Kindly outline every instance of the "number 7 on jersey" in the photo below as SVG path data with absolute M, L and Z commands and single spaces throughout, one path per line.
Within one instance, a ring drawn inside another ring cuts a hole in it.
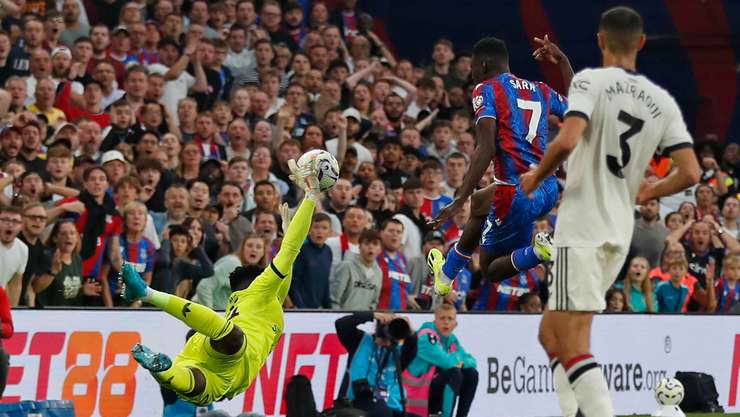
M 542 110 L 541 107 L 541 103 L 537 101 L 527 100 L 517 98 L 517 105 L 520 109 L 524 110 L 528 110 L 530 117 L 528 123 L 528 131 L 526 139 L 531 144 L 537 134 L 539 122 L 541 117 Z

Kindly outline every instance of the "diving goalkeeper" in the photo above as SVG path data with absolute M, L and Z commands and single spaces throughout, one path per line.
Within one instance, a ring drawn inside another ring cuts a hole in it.
M 305 191 L 305 197 L 287 228 L 280 250 L 268 267 L 263 270 L 256 266 L 237 267 L 229 276 L 232 292 L 224 317 L 202 305 L 149 288 L 141 277 L 129 264 L 125 264 L 122 271 L 125 287 L 123 296 L 128 301 L 143 300 L 165 311 L 197 332 L 187 343 L 174 362 L 163 353 L 156 353 L 141 344 L 133 345 L 132 352 L 134 359 L 152 374 L 161 385 L 176 392 L 182 399 L 198 405 L 204 405 L 224 399 L 230 399 L 246 390 L 255 378 L 282 334 L 284 318 L 282 306 L 290 287 L 293 264 L 308 233 L 315 206 L 320 196 L 318 182 L 310 167 L 299 167 L 292 159 L 289 164 L 292 173 L 291 179 Z

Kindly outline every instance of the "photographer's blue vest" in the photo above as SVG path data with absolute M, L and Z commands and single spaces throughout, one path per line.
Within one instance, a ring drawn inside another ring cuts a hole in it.
M 353 357 L 350 367 L 350 382 L 363 379 L 367 379 L 369 384 L 372 389 L 383 387 L 387 391 L 388 395 L 386 402 L 389 408 L 396 410 L 402 410 L 400 389 L 396 367 L 396 357 L 400 357 L 400 346 L 396 346 L 393 351 L 377 345 L 374 341 L 372 335 L 365 333 Z M 355 397 L 352 387 L 350 383 L 349 394 L 349 398 L 353 400 Z M 382 365 L 382 371 L 378 371 Z

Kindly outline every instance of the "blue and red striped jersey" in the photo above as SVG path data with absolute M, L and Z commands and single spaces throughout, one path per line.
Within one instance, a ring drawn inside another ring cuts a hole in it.
M 405 257 L 401 251 L 397 252 L 395 257 L 392 257 L 384 250 L 377 258 L 382 274 L 382 287 L 379 301 L 377 309 L 406 310 L 408 293 L 411 286 L 411 281 L 409 273 L 408 264 Z
M 516 275 L 503 281 L 497 283 L 488 281 L 484 282 L 481 288 L 473 310 L 480 311 L 516 311 L 518 307 L 518 301 L 520 297 L 529 292 L 538 292 L 542 281 L 537 269 L 533 268 L 525 272 L 520 272 Z
M 715 285 L 717 305 L 716 312 L 721 313 L 728 313 L 740 300 L 740 282 L 735 282 L 734 285 L 730 285 L 723 277 Z
M 109 236 L 122 232 L 123 218 L 117 214 L 110 216 L 106 216 L 106 225 L 102 235 L 97 237 L 95 253 L 91 256 L 83 260 L 83 277 L 94 277 L 99 281 L 103 279 L 99 274 L 107 244 L 107 240 Z M 88 213 L 86 209 L 82 214 L 68 213 L 63 217 L 69 218 L 74 220 L 77 230 L 81 237 L 88 220 Z M 66 203 L 79 201 L 75 196 L 56 201 L 55 206 L 59 206 Z
M 111 237 L 111 239 L 118 239 L 121 259 L 126 262 L 133 264 L 135 270 L 141 274 L 153 272 L 154 258 L 156 250 L 153 243 L 144 236 L 136 243 L 128 242 L 124 233 Z M 111 293 L 114 293 L 118 286 L 118 274 L 111 269 L 108 276 Z M 112 245 L 107 245 L 109 251 Z
M 521 79 L 510 73 L 503 73 L 478 85 L 473 89 L 472 100 L 476 123 L 483 118 L 493 118 L 497 120 L 496 154 L 494 158 L 494 173 L 497 181 L 517 186 L 520 175 L 528 171 L 531 165 L 539 164 L 547 148 L 548 132 L 548 116 L 552 114 L 562 118 L 567 108 L 567 100 L 543 82 L 535 82 Z
M 437 198 L 433 199 L 425 196 L 421 207 L 420 212 L 428 218 L 432 219 L 436 217 L 439 211 L 444 207 L 452 202 L 452 198 L 448 196 L 440 194 Z

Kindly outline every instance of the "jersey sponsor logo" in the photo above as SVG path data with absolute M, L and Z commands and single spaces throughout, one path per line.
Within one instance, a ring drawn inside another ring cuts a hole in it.
M 410 283 L 411 283 L 410 276 L 407 274 L 394 271 L 389 271 L 388 275 L 390 279 L 396 280 L 401 282 Z
M 483 97 L 480 95 L 476 95 L 473 100 L 473 110 L 476 111 L 482 106 L 483 102 Z
M 580 92 L 588 92 L 590 85 L 590 81 L 582 79 L 574 79 L 571 84 L 571 88 Z
M 497 288 L 497 292 L 502 294 L 519 297 L 531 291 L 530 290 L 529 287 L 513 287 L 506 285 L 499 285 Z

